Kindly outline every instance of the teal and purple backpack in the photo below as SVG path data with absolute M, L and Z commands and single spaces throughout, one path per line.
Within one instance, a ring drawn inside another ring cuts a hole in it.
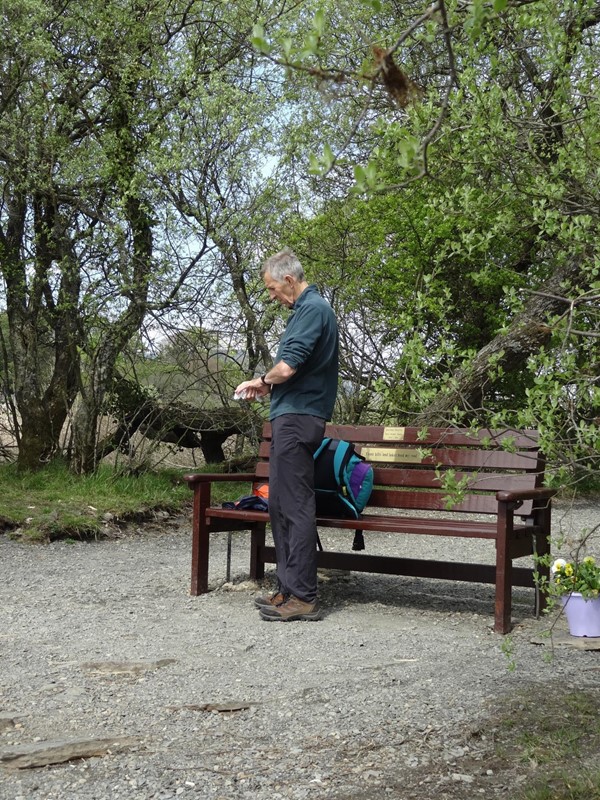
M 361 456 L 356 453 L 354 445 L 346 441 L 329 438 L 325 438 L 314 455 L 315 467 L 315 488 L 317 515 L 358 519 L 369 499 L 373 486 L 373 469 Z

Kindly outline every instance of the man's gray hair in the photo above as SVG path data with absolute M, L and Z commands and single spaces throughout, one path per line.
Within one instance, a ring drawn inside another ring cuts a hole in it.
M 291 249 L 287 248 L 268 258 L 263 265 L 260 273 L 262 277 L 268 272 L 275 281 L 282 282 L 285 276 L 289 275 L 300 282 L 305 280 L 304 271 L 298 258 Z

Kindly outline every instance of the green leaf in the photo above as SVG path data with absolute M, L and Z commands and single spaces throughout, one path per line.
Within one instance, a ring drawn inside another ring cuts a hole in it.
M 508 4 L 508 0 L 494 0 L 493 5 L 493 7 L 494 11 L 498 12 L 498 13 L 505 10 L 506 9 Z
M 313 175 L 318 175 L 322 174 L 322 167 L 320 159 L 312 152 L 309 156 L 309 161 L 308 172 Z
M 252 35 L 250 40 L 254 48 L 264 54 L 268 54 L 271 52 L 272 48 L 268 41 L 266 40 L 263 26 L 259 22 L 253 26 Z
M 353 172 L 354 170 L 354 176 L 357 183 L 366 183 L 366 173 L 364 168 L 360 165 L 354 165 Z
M 326 169 L 330 169 L 334 161 L 335 156 L 330 145 L 326 144 L 324 148 L 324 153 L 322 159 L 322 161 Z
M 319 36 L 313 32 L 308 35 L 305 41 L 303 49 L 300 55 L 304 56 L 317 55 L 319 47 Z
M 286 37 L 282 43 L 282 49 L 286 59 L 288 62 L 291 58 L 293 43 L 291 37 Z
M 315 15 L 313 19 L 313 28 L 316 32 L 318 36 L 322 36 L 324 32 L 325 26 L 325 13 L 321 8 Z

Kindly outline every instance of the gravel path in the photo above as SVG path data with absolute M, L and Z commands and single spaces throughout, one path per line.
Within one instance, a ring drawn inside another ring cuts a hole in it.
M 532 618 L 533 592 L 515 589 L 513 635 L 504 638 L 492 633 L 493 587 L 364 574 L 322 573 L 320 594 L 327 616 L 319 623 L 269 624 L 260 620 L 251 601 L 258 588 L 247 580 L 248 537 L 237 533 L 233 541 L 232 583 L 224 585 L 227 536 L 214 535 L 211 553 L 211 579 L 217 590 L 196 599 L 189 596 L 190 535 L 188 518 L 172 518 L 139 530 L 132 527 L 114 539 L 91 543 L 56 543 L 50 546 L 29 546 L 0 537 L 0 800 L 80 800 L 198 798 L 229 800 L 424 798 L 514 797 L 523 775 L 490 760 L 496 715 L 515 693 L 534 696 L 539 689 L 597 686 L 599 652 L 556 645 L 551 662 L 544 657 L 553 649 L 539 637 L 550 621 Z M 493 558 L 490 544 L 406 536 L 404 552 L 432 557 Z M 555 510 L 555 532 L 598 523 L 598 503 Z M 392 552 L 398 541 L 381 534 L 367 540 L 369 552 Z M 68 746 L 71 754 L 96 756 L 19 770 L 19 765 L 58 761 Z M 324 546 L 350 546 L 339 532 L 325 532 Z

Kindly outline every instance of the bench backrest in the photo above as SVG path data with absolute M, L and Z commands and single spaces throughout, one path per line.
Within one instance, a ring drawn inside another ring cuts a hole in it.
M 527 490 L 543 485 L 544 459 L 538 447 L 539 434 L 536 430 L 474 431 L 467 429 L 328 425 L 325 435 L 354 442 L 357 450 L 374 468 L 374 487 L 368 508 L 387 508 L 495 514 L 498 508 L 494 493 L 500 490 Z M 265 423 L 256 474 L 261 479 L 268 480 L 268 466 L 271 426 Z M 518 513 L 527 516 L 531 511 L 532 501 L 525 501 Z

